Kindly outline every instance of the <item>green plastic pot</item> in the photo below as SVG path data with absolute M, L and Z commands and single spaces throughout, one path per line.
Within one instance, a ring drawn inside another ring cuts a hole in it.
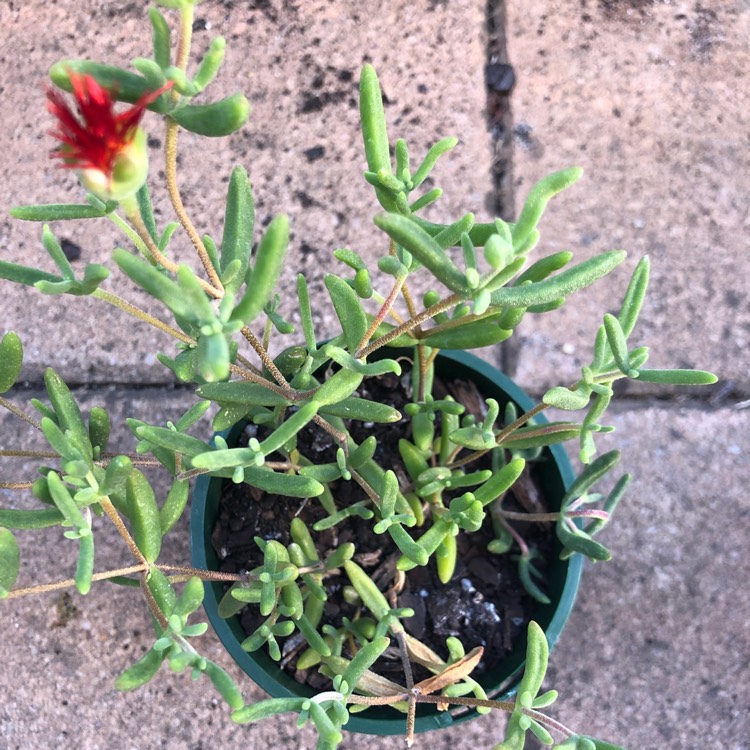
M 224 585 L 219 582 L 205 582 L 204 607 L 210 622 L 227 651 L 246 674 L 272 697 L 311 696 L 315 694 L 309 687 L 297 683 L 262 651 L 247 653 L 239 646 L 246 637 L 238 616 L 224 619 L 218 615 L 218 605 L 224 593 Z M 492 366 L 475 356 L 464 352 L 441 352 L 435 363 L 436 375 L 473 381 L 484 396 L 495 398 L 501 406 L 512 400 L 522 413 L 532 408 L 535 404 L 513 381 Z M 583 561 L 579 554 L 566 561 L 554 560 L 550 566 L 547 591 L 551 604 L 537 605 L 534 618 L 544 630 L 551 649 L 555 645 L 572 610 L 579 585 Z M 204 476 L 197 478 L 193 496 L 191 518 L 192 563 L 197 568 L 215 570 L 219 567 L 218 557 L 211 543 L 211 535 L 218 517 L 223 479 Z M 573 479 L 572 468 L 563 448 L 556 445 L 545 449 L 539 475 L 547 503 L 551 510 L 559 509 L 562 496 Z M 522 674 L 526 643 L 521 641 L 509 655 L 479 680 L 489 696 L 502 701 L 513 695 Z M 352 732 L 382 735 L 405 734 L 405 716 L 388 707 L 373 707 L 361 714 L 353 714 L 345 728 Z M 448 711 L 438 711 L 434 705 L 420 704 L 417 709 L 416 733 L 445 728 L 478 716 L 475 710 L 460 706 Z M 237 425 L 223 434 L 231 446 L 237 440 L 244 426 Z M 556 539 L 556 555 L 560 550 Z M 536 420 L 545 421 L 541 414 Z

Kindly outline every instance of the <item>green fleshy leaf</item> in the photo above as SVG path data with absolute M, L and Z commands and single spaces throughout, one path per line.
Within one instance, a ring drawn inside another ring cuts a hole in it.
M 0 508 L 0 527 L 4 527 L 10 529 L 36 529 L 49 527 L 62 524 L 65 519 L 61 512 L 56 508 L 35 509 L 31 510 Z
M 555 275 L 538 282 L 511 287 L 504 287 L 492 293 L 492 306 L 526 307 L 553 302 L 587 286 L 606 275 L 624 260 L 627 255 L 622 251 L 608 251 L 582 262 Z
M 632 370 L 629 359 L 629 354 L 625 335 L 617 318 L 610 314 L 605 314 L 604 319 L 604 327 L 608 342 L 618 368 L 622 373 L 631 377 L 636 377 L 636 371 Z
M 118 67 L 99 63 L 87 60 L 62 60 L 52 66 L 49 72 L 50 77 L 54 84 L 68 92 L 72 92 L 73 88 L 70 79 L 70 73 L 93 76 L 100 85 L 108 90 L 113 98 L 117 101 L 136 103 L 143 95 L 152 92 L 153 88 L 144 77 Z M 168 105 L 168 97 L 163 94 L 147 106 L 148 109 L 160 113 L 166 113 Z
M 333 416 L 345 419 L 353 419 L 366 422 L 385 423 L 396 423 L 402 418 L 401 412 L 390 406 L 354 396 L 342 399 L 338 403 L 329 404 L 319 410 L 320 416 Z
M 249 102 L 243 94 L 237 93 L 210 104 L 196 105 L 187 105 L 174 110 L 168 114 L 182 127 L 192 132 L 209 137 L 220 137 L 228 135 L 240 129 L 248 119 L 250 108 Z
M 89 592 L 93 578 L 94 562 L 94 539 L 91 533 L 79 537 L 79 552 L 76 569 L 74 577 L 76 588 L 80 594 L 84 595 Z
M 368 324 L 367 317 L 360 301 L 356 293 L 344 280 L 339 277 L 328 274 L 325 278 L 325 284 L 337 315 L 349 352 L 354 353 L 367 332 Z
M 152 487 L 144 474 L 136 469 L 132 469 L 126 481 L 126 494 L 132 530 L 133 538 L 138 548 L 150 564 L 158 558 L 161 547 L 162 533 L 159 510 Z
M 0 278 L 16 283 L 28 286 L 34 286 L 40 282 L 57 283 L 61 278 L 39 269 L 12 263 L 6 261 L 0 260 Z
M 0 526 L 0 598 L 6 597 L 16 581 L 20 567 L 20 552 L 16 539 L 9 529 Z
M 37 205 L 20 206 L 11 208 L 10 215 L 20 220 L 43 222 L 80 219 L 99 218 L 105 216 L 110 212 L 103 208 L 86 204 L 41 204 Z
M 412 177 L 413 188 L 418 187 L 430 173 L 434 167 L 437 161 L 442 155 L 456 146 L 459 140 L 454 137 L 447 137 L 432 146 L 422 162 Z
M 234 711 L 231 718 L 234 722 L 239 724 L 250 723 L 279 714 L 292 712 L 296 713 L 301 711 L 309 699 L 303 697 L 295 698 L 273 698 L 259 701 L 250 705 L 247 705 Z
M 184 455 L 193 456 L 209 450 L 209 446 L 201 440 L 170 429 L 140 423 L 136 420 L 128 420 L 129 425 L 139 439 Z
M 362 132 L 368 168 L 376 174 L 382 170 L 391 173 L 391 164 L 387 131 L 380 86 L 375 69 L 370 64 L 365 64 L 362 69 L 360 79 L 360 111 Z
M 213 383 L 201 385 L 197 391 L 198 395 L 205 399 L 209 399 L 221 404 L 229 403 L 234 404 L 240 404 L 247 407 L 256 406 L 286 406 L 292 404 L 288 399 L 260 383 L 253 383 L 245 381 L 232 381 L 225 383 Z
M 432 335 L 428 329 L 421 340 L 430 347 L 453 350 L 481 348 L 494 345 L 508 339 L 512 334 L 512 330 L 506 330 L 498 326 L 496 322 L 486 319 L 469 322 L 438 331 Z
M 198 92 L 203 91 L 210 82 L 215 78 L 220 68 L 224 58 L 226 46 L 226 40 L 222 37 L 216 37 L 212 41 L 208 49 L 201 60 L 199 67 L 193 79 L 193 83 Z
M 21 372 L 23 357 L 23 346 L 20 338 L 14 331 L 8 331 L 0 341 L 0 394 L 4 393 L 10 390 L 16 382 Z
M 718 378 L 712 373 L 706 371 L 698 370 L 675 369 L 671 370 L 657 370 L 639 369 L 637 373 L 636 379 L 641 381 L 658 383 L 662 384 L 685 385 L 709 385 L 717 382 Z
M 304 498 L 316 497 L 322 494 L 324 490 L 324 486 L 312 478 L 275 472 L 270 470 L 247 467 L 244 471 L 245 482 L 268 493 Z
M 573 167 L 550 174 L 542 179 L 531 189 L 517 221 L 512 230 L 513 244 L 517 252 L 535 229 L 550 198 L 568 187 L 577 181 L 584 172 L 580 167 Z
M 167 651 L 158 651 L 153 648 L 144 654 L 144 656 L 119 676 L 115 683 L 117 689 L 123 691 L 128 691 L 133 690 L 147 683 L 155 676 L 167 654 Z
M 221 272 L 225 271 L 231 262 L 238 260 L 241 263 L 232 283 L 224 285 L 228 294 L 235 294 L 245 278 L 249 264 L 254 227 L 254 200 L 252 190 L 247 173 L 242 167 L 236 166 L 232 172 L 227 193 L 223 235 L 221 245 Z
M 288 247 L 289 233 L 289 223 L 286 215 L 280 214 L 273 218 L 260 241 L 250 274 L 246 292 L 233 311 L 231 319 L 241 321 L 246 325 L 253 321 L 263 310 L 271 297 L 281 272 Z
M 376 225 L 400 245 L 406 249 L 442 283 L 453 291 L 463 292 L 468 291 L 464 275 L 450 259 L 441 245 L 427 232 L 411 219 L 401 215 L 388 213 L 377 215 L 374 220 Z
M 170 64 L 171 42 L 171 33 L 170 28 L 165 18 L 157 8 L 149 8 L 149 15 L 152 26 L 152 37 L 155 63 L 162 68 L 167 68 Z

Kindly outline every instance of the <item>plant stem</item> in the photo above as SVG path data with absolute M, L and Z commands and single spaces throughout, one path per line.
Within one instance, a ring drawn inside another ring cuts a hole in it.
M 0 396 L 0 405 L 8 410 L 38 430 L 41 430 L 41 424 L 38 422 L 28 415 L 6 398 Z
M 391 291 L 378 312 L 370 326 L 362 338 L 357 348 L 358 350 L 362 350 L 366 346 L 381 324 L 387 316 L 392 308 L 404 284 L 406 276 L 401 277 L 397 277 Z
M 393 329 L 364 348 L 356 352 L 354 356 L 358 359 L 364 358 L 379 348 L 386 345 L 404 333 L 406 333 L 440 313 L 445 311 L 462 300 L 462 295 L 455 293 L 424 310 L 416 316 L 411 318 L 403 324 Z
M 392 705 L 399 702 L 408 701 L 409 697 L 409 693 L 403 692 L 405 693 L 388 696 L 366 696 L 354 694 L 350 695 L 347 699 L 347 703 L 358 705 L 366 705 L 370 706 L 383 705 Z
M 266 368 L 271 374 L 284 391 L 284 395 L 287 395 L 291 399 L 294 392 L 286 379 L 277 367 L 264 347 L 254 334 L 249 327 L 245 326 L 241 330 L 242 334 L 258 355 Z
M 456 696 L 430 695 L 417 693 L 417 702 L 424 703 L 448 703 L 458 705 L 463 705 L 473 707 L 487 707 L 512 713 L 516 706 L 515 702 L 507 701 L 498 701 L 465 696 Z
M 180 7 L 180 36 L 176 58 L 176 66 L 185 72 L 189 58 L 192 38 L 192 29 L 194 17 L 194 6 L 190 3 L 186 3 Z
M 156 245 L 147 230 L 134 199 L 130 199 L 122 203 L 126 208 L 128 217 L 148 249 L 149 254 L 153 260 L 175 275 L 179 269 L 179 264 L 166 257 Z M 206 293 L 213 298 L 221 298 L 223 294 L 223 287 L 215 272 L 201 241 L 191 223 L 190 231 L 175 208 L 178 217 L 194 243 L 193 235 L 197 236 L 203 255 L 199 250 L 199 255 L 209 276 L 211 284 L 198 277 L 198 282 Z M 189 222 L 183 208 L 184 218 Z
M 426 356 L 426 352 L 424 344 L 420 343 L 417 346 L 417 352 L 419 372 L 419 387 L 417 397 L 418 402 L 424 402 L 426 393 L 426 388 L 425 384 L 428 368 L 428 361 Z
M 230 371 L 238 375 L 243 379 L 249 382 L 257 383 L 282 396 L 294 401 L 294 393 L 293 389 L 286 390 L 265 378 L 260 373 L 256 373 L 230 364 Z
M 53 451 L 39 451 L 27 450 L 5 449 L 0 449 L 0 457 L 10 457 L 33 458 L 59 458 L 59 454 Z
M 248 360 L 242 355 L 238 354 L 236 358 L 239 363 L 245 368 L 251 372 L 259 376 L 262 376 L 262 371 L 256 367 Z
M 177 182 L 177 139 L 179 127 L 176 121 L 167 118 L 165 141 L 165 172 L 167 188 L 173 208 L 178 219 L 191 241 L 202 263 L 210 282 L 206 291 L 215 298 L 221 298 L 224 293 L 224 287 L 215 270 L 201 238 L 186 211 L 182 201 Z
M 154 566 L 164 572 L 176 572 L 190 577 L 195 576 L 203 580 L 220 581 L 242 581 L 247 580 L 247 576 L 243 574 L 222 573 L 217 571 L 198 569 L 191 567 L 159 564 Z
M 98 500 L 101 506 L 116 528 L 121 537 L 125 542 L 132 555 L 138 560 L 142 570 L 148 570 L 148 562 L 138 547 L 118 512 L 108 497 L 103 497 Z
M 127 301 L 116 295 L 98 288 L 90 296 L 100 299 L 122 310 L 133 317 L 143 321 L 191 346 L 195 346 L 197 342 L 182 332 L 175 328 L 154 317 Z
M 501 509 L 500 512 L 505 519 L 533 522 L 556 522 L 560 517 L 560 512 L 538 513 L 530 513 L 511 511 Z M 584 509 L 580 510 L 567 510 L 564 516 L 569 517 L 594 518 L 607 521 L 609 518 L 609 513 L 603 510 L 595 509 Z
M 150 251 L 148 246 L 136 230 L 135 230 L 121 217 L 115 212 L 108 214 L 108 218 L 128 237 L 149 262 L 156 264 L 157 261 Z
M 355 470 L 350 468 L 349 470 L 353 478 L 357 483 L 365 492 L 376 507 L 380 510 L 380 498 L 376 492 L 366 480 Z
M 518 545 L 523 557 L 527 557 L 529 554 L 529 548 L 522 536 L 513 528 L 501 514 L 502 512 L 500 502 L 497 500 L 491 504 L 490 512 L 492 518 L 496 521 L 510 533 L 514 540 Z
M 160 607 L 153 594 L 148 586 L 148 580 L 149 572 L 148 569 L 141 572 L 140 583 L 141 589 L 147 601 L 150 611 L 161 627 L 166 630 L 168 626 L 168 619 Z
M 520 712 L 534 719 L 540 723 L 544 724 L 566 737 L 574 736 L 577 733 L 560 722 L 536 710 L 521 707 Z
M 74 579 L 67 579 L 54 583 L 37 585 L 24 588 L 20 588 L 12 590 L 8 593 L 7 598 L 15 598 L 27 595 L 44 593 L 73 587 L 77 584 Z M 143 565 L 135 565 L 124 568 L 97 573 L 93 574 L 92 579 L 94 581 L 106 580 L 110 578 L 141 572 L 145 569 Z
M 549 406 L 546 404 L 540 403 L 522 415 L 513 422 L 502 429 L 496 437 L 496 445 L 500 445 L 503 440 Z M 487 450 L 475 451 L 463 458 L 448 465 L 450 469 L 458 468 L 474 461 L 486 454 Z
M 27 481 L 25 482 L 0 482 L 0 489 L 11 490 L 15 490 L 28 489 L 32 487 L 35 482 Z
M 348 437 L 345 433 L 341 432 L 331 425 L 328 421 L 316 414 L 313 418 L 313 421 L 330 435 L 338 442 L 340 443 L 345 454 L 348 454 L 349 450 L 348 443 Z

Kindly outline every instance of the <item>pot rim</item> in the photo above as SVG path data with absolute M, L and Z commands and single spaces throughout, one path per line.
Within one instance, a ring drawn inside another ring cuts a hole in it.
M 218 615 L 218 605 L 223 595 L 223 582 L 204 581 L 204 609 L 213 628 L 225 648 L 244 672 L 272 697 L 314 696 L 316 691 L 298 683 L 263 652 L 247 653 L 239 645 L 247 637 L 237 616 L 225 619 Z M 551 650 L 558 640 L 573 608 L 583 568 L 582 555 L 575 555 L 565 561 L 556 560 L 551 572 L 551 605 L 538 605 L 534 617 L 544 630 Z M 203 569 L 218 569 L 218 557 L 211 543 L 211 535 L 215 524 L 223 479 L 200 475 L 193 490 L 191 514 L 192 566 Z M 451 373 L 471 377 L 486 397 L 486 390 L 501 391 L 523 411 L 534 407 L 534 402 L 517 384 L 496 368 L 478 357 L 465 351 L 448 351 L 442 350 L 436 361 L 436 371 L 450 367 Z M 480 678 L 489 697 L 507 701 L 514 694 L 521 676 L 525 657 L 525 638 L 497 667 Z M 405 717 L 387 707 L 372 707 L 362 714 L 352 714 L 344 729 L 351 732 L 384 735 L 405 734 Z M 414 730 L 419 733 L 453 725 L 477 717 L 477 710 L 458 707 L 448 711 L 438 711 L 434 705 L 419 705 Z M 574 478 L 573 469 L 563 447 L 557 443 L 544 449 L 552 460 L 547 465 L 545 484 L 561 497 Z M 238 435 L 243 425 L 239 424 L 221 433 L 229 442 Z M 547 422 L 546 417 L 540 414 L 535 418 L 540 422 Z M 504 678 L 494 676 L 500 671 L 504 671 Z

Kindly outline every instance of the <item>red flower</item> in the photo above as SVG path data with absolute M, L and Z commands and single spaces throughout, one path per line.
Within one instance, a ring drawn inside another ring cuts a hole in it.
M 134 172 L 133 149 L 139 129 L 139 124 L 146 107 L 171 86 L 171 82 L 157 91 L 144 93 L 133 106 L 119 114 L 114 113 L 114 101 L 109 91 L 103 87 L 90 75 L 82 75 L 71 72 L 70 78 L 80 118 L 70 109 L 64 98 L 58 91 L 47 90 L 48 109 L 57 119 L 57 127 L 49 133 L 61 142 L 61 147 L 49 156 L 62 159 L 60 166 L 84 171 L 86 187 L 97 193 L 108 192 L 111 188 L 112 178 L 118 179 L 118 171 Z M 145 159 L 145 150 L 143 155 L 138 155 L 141 162 Z

